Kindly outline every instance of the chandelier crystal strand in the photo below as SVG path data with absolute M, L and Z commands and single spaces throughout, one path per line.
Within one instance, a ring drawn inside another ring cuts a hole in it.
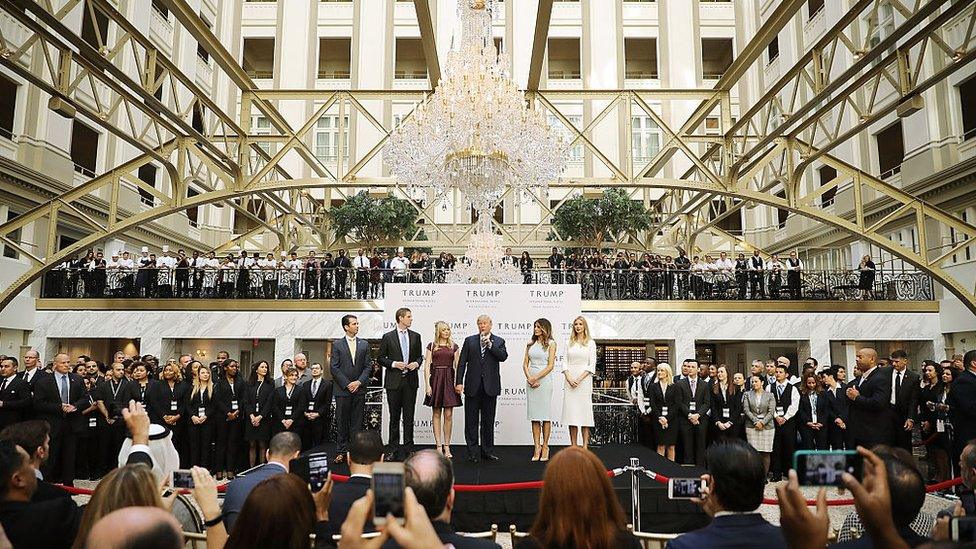
M 433 190 L 434 200 L 445 200 L 455 188 L 469 201 L 481 220 L 472 235 L 470 254 L 498 253 L 496 259 L 501 257 L 501 238 L 492 231 L 490 220 L 495 207 L 509 187 L 521 201 L 533 190 L 545 191 L 549 182 L 558 178 L 567 164 L 567 147 L 560 133 L 551 128 L 543 114 L 529 107 L 522 92 L 510 78 L 495 49 L 491 31 L 492 15 L 497 6 L 496 0 L 460 0 L 459 9 L 461 24 L 459 40 L 455 40 L 448 55 L 444 72 L 435 92 L 427 98 L 392 132 L 383 154 L 393 176 L 410 190 L 417 188 Z

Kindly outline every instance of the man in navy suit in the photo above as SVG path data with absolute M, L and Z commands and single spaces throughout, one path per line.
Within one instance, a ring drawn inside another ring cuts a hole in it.
M 969 350 L 964 357 L 964 370 L 956 376 L 947 400 L 950 411 L 950 418 L 955 431 L 955 439 L 950 458 L 957 462 L 968 442 L 976 437 L 976 350 Z
M 877 365 L 878 359 L 877 352 L 871 348 L 861 348 L 856 355 L 856 363 L 862 374 L 860 378 L 849 385 L 846 392 L 849 402 L 849 410 L 850 428 L 852 432 L 853 444 L 871 448 L 878 444 L 889 444 L 893 441 L 889 411 L 891 377 Z
M 478 316 L 477 324 L 480 333 L 466 337 L 460 354 L 456 380 L 456 391 L 466 397 L 465 407 L 465 437 L 469 455 L 468 460 L 477 464 L 482 457 L 490 461 L 496 461 L 500 458 L 493 454 L 494 428 L 496 401 L 501 389 L 500 372 L 500 364 L 508 359 L 504 338 L 491 334 L 492 320 L 486 315 Z M 479 445 L 479 426 L 480 428 L 480 448 Z
M 334 381 L 334 393 L 336 400 L 336 411 L 338 431 L 337 452 L 334 462 L 339 463 L 345 460 L 345 455 L 351 434 L 361 431 L 365 409 L 365 395 L 371 368 L 368 341 L 357 337 L 360 323 L 355 315 L 344 315 L 341 321 L 346 336 L 333 341 L 330 366 Z
M 75 457 L 78 434 L 85 429 L 84 418 L 80 411 L 89 405 L 83 380 L 77 375 L 71 372 L 70 357 L 64 353 L 60 353 L 54 357 L 53 366 L 54 374 L 40 373 L 34 382 L 33 407 L 36 414 L 36 418 L 46 420 L 51 427 L 50 456 L 48 463 L 51 480 L 60 482 L 68 486 L 73 486 L 75 466 Z
M 347 454 L 350 471 L 350 475 L 348 481 L 344 483 L 336 483 L 332 490 L 328 512 L 329 519 L 328 528 L 329 536 L 339 534 L 342 526 L 354 502 L 364 496 L 371 487 L 374 463 L 383 461 L 383 445 L 381 437 L 377 431 L 361 431 L 352 436 Z M 371 522 L 367 522 L 364 526 L 364 532 L 370 532 L 374 530 Z
M 272 476 L 289 472 L 290 461 L 298 456 L 301 450 L 301 438 L 295 433 L 286 431 L 277 434 L 271 439 L 267 453 L 267 463 L 243 475 L 237 477 L 227 485 L 223 506 L 224 524 L 227 531 L 231 530 L 248 496 L 255 486 L 264 480 Z
M 787 548 L 786 541 L 780 528 L 767 522 L 757 510 L 762 502 L 766 480 L 765 468 L 759 453 L 750 445 L 738 438 L 712 444 L 707 451 L 707 458 L 710 474 L 703 475 L 706 484 L 701 503 L 703 509 L 712 519 L 710 524 L 700 529 L 681 535 L 667 543 L 667 549 L 754 547 L 768 549 Z

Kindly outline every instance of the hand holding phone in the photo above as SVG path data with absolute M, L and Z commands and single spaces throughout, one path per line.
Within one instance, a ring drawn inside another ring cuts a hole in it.
M 859 480 L 863 478 L 863 457 L 855 451 L 831 451 L 801 450 L 794 453 L 794 466 L 800 485 L 811 486 L 842 486 L 842 473 L 849 473 Z
M 374 465 L 372 481 L 372 488 L 374 496 L 374 512 L 373 523 L 377 526 L 385 525 L 387 521 L 387 515 L 391 515 L 401 524 L 405 522 L 404 503 L 404 468 L 403 463 L 385 463 L 381 462 Z
M 311 452 L 300 456 L 292 460 L 289 465 L 289 471 L 301 478 L 310 486 L 312 492 L 315 493 L 321 490 L 328 478 L 329 469 L 328 464 L 328 455 L 324 452 Z
M 191 490 L 195 488 L 192 471 L 179 469 L 172 471 L 169 484 L 172 489 L 189 489 Z
M 682 499 L 700 499 L 705 486 L 705 481 L 698 477 L 693 478 L 670 478 L 668 484 L 668 498 L 673 500 Z

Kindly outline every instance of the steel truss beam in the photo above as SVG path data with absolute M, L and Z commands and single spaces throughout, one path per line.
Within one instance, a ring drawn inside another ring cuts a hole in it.
M 614 244 L 628 249 L 647 249 L 660 244 L 694 249 L 696 237 L 706 232 L 729 243 L 732 250 L 752 245 L 713 226 L 747 204 L 760 204 L 789 211 L 841 229 L 888 250 L 929 273 L 976 313 L 976 293 L 946 272 L 945 262 L 963 243 L 931 255 L 925 244 L 912 250 L 883 236 L 883 229 L 897 219 L 911 218 L 923 244 L 926 231 L 950 229 L 962 238 L 976 238 L 976 228 L 828 154 L 831 149 L 947 77 L 972 59 L 973 0 L 957 2 L 937 12 L 945 0 L 892 1 L 906 22 L 874 48 L 859 47 L 858 15 L 882 0 L 859 0 L 840 22 L 748 112 L 732 125 L 731 91 L 760 57 L 767 43 L 792 19 L 803 0 L 781 2 L 713 90 L 672 90 L 528 91 L 527 98 L 536 108 L 546 110 L 612 177 L 559 181 L 550 186 L 567 196 L 553 207 L 546 196 L 532 196 L 544 215 L 534 227 L 498 227 L 513 242 L 527 246 L 552 245 L 546 238 L 553 213 L 573 194 L 620 186 L 647 203 L 650 189 L 666 190 L 652 205 L 660 220 L 644 238 Z M 395 180 L 359 176 L 364 166 L 376 157 L 392 130 L 381 114 L 369 111 L 363 104 L 422 100 L 430 91 L 357 90 L 259 90 L 184 0 L 162 0 L 241 92 L 239 112 L 224 113 L 105 0 L 91 3 L 119 24 L 119 37 L 109 45 L 102 36 L 97 50 L 66 30 L 59 20 L 80 0 L 70 0 L 58 13 L 26 0 L 0 0 L 0 8 L 28 8 L 37 21 L 14 9 L 11 14 L 35 33 L 23 44 L 11 44 L 0 35 L 1 63 L 142 151 L 141 155 L 1 226 L 0 241 L 30 223 L 48 223 L 50 237 L 44 257 L 33 256 L 34 266 L 0 295 L 0 307 L 66 257 L 135 226 L 198 206 L 226 201 L 247 216 L 246 201 L 259 196 L 278 210 L 274 218 L 218 247 L 220 251 L 262 242 L 266 230 L 278 237 L 277 250 L 308 246 L 348 246 L 327 236 L 324 206 L 308 194 L 308 189 L 323 189 L 337 197 L 347 197 L 359 189 L 379 190 L 409 200 L 436 239 L 427 243 L 460 245 L 470 230 L 469 223 L 434 224 L 433 203 L 410 195 Z M 617 151 L 603 151 L 592 134 L 614 109 L 651 118 L 660 128 L 666 142 L 656 157 L 640 166 Z M 320 117 L 335 112 L 367 120 L 381 137 L 346 163 L 338 153 L 335 166 L 328 166 L 311 151 L 309 135 Z M 157 206 L 122 219 L 113 205 L 105 223 L 80 214 L 78 203 L 86 194 L 103 191 L 116 203 L 122 184 L 137 186 L 155 195 Z M 61 211 L 90 224 L 90 234 L 63 250 L 56 250 L 54 236 Z M 799 183 L 804 170 L 814 159 L 837 169 L 837 179 L 808 192 Z M 661 102 L 690 99 L 702 102 L 688 119 L 672 127 L 657 113 Z M 560 107 L 563 102 L 601 101 L 606 107 L 577 128 Z M 134 172 L 149 162 L 162 164 L 170 176 L 171 186 L 161 191 L 140 183 Z M 818 206 L 823 192 L 851 188 L 855 208 L 835 214 Z M 294 126 L 277 111 L 277 101 L 310 101 L 315 114 Z M 866 221 L 864 190 L 894 205 L 881 219 Z M 199 133 L 184 121 L 197 105 L 213 115 L 214 122 Z M 163 85 L 193 98 L 190 103 L 165 105 L 152 96 Z M 692 167 L 678 177 L 656 177 L 675 155 L 684 156 Z M 281 167 L 283 158 L 297 156 L 313 177 L 297 177 Z M 856 54 L 858 60 L 846 71 L 832 70 L 842 47 Z M 251 116 L 258 112 L 269 119 L 271 135 L 258 135 L 251 129 Z M 701 126 L 707 116 L 718 113 L 726 133 L 712 136 Z M 130 56 L 143 77 L 134 82 L 117 66 Z M 935 59 L 933 74 L 922 74 L 925 56 Z M 828 120 L 857 117 L 855 125 L 828 124 Z M 37 74 L 27 70 L 29 56 L 36 60 Z M 954 36 L 945 28 L 964 19 Z M 535 42 L 547 37 L 537 24 Z M 190 183 L 201 193 L 187 198 Z M 551 2 L 542 1 L 540 13 L 551 9 Z

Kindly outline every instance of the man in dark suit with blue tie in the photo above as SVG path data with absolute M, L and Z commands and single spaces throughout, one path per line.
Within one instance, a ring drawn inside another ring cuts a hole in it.
M 224 502 L 222 507 L 225 527 L 227 531 L 231 530 L 248 496 L 255 486 L 264 480 L 278 474 L 288 473 L 291 460 L 299 456 L 301 449 L 301 439 L 295 432 L 285 431 L 275 435 L 270 441 L 267 453 L 267 463 L 242 475 L 237 477 L 227 485 L 225 495 Z
M 466 338 L 460 353 L 456 381 L 456 392 L 465 396 L 465 437 L 469 453 L 468 460 L 476 464 L 483 458 L 495 462 L 500 458 L 493 454 L 496 401 L 501 389 L 500 372 L 500 364 L 508 359 L 504 338 L 491 334 L 492 320 L 486 314 L 478 317 L 477 322 L 479 333 Z M 479 445 L 479 426 L 480 428 L 480 448 Z
M 357 337 L 359 326 L 358 318 L 353 315 L 344 315 L 341 321 L 346 336 L 333 341 L 331 355 L 330 369 L 334 380 L 334 393 L 336 400 L 336 411 L 338 431 L 337 452 L 335 463 L 343 462 L 351 434 L 361 431 L 365 410 L 365 394 L 371 368 L 368 341 Z
M 849 402 L 849 416 L 851 433 L 853 444 L 871 448 L 878 444 L 891 444 L 893 440 L 889 410 L 891 391 L 890 384 L 891 380 L 890 373 L 878 367 L 877 352 L 870 347 L 857 350 L 856 361 L 858 368 L 862 373 L 861 377 L 850 384 L 845 392 Z
M 400 308 L 395 312 L 396 325 L 394 329 L 384 334 L 381 340 L 377 360 L 385 370 L 384 384 L 390 416 L 389 433 L 389 461 L 401 460 L 413 451 L 414 440 L 413 435 L 415 405 L 419 384 L 418 370 L 423 363 L 424 353 L 420 334 L 410 329 L 412 322 L 412 312 L 407 308 Z M 401 415 L 403 426 L 403 447 L 400 446 L 400 429 Z
M 68 486 L 73 486 L 77 435 L 85 429 L 84 420 L 80 410 L 89 405 L 83 379 L 71 372 L 70 357 L 64 353 L 59 353 L 53 360 L 54 374 L 42 373 L 34 381 L 33 407 L 37 419 L 46 420 L 51 427 L 50 457 L 47 463 L 52 481 L 58 481 Z

